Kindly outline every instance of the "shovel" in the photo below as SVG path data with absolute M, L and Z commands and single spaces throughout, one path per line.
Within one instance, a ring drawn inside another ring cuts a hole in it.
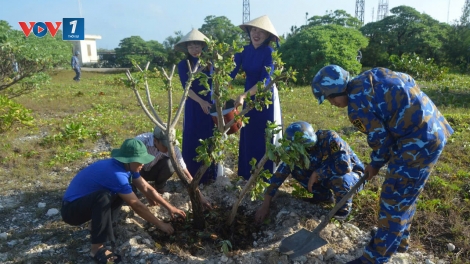
M 329 213 L 325 219 L 312 231 L 309 231 L 303 228 L 303 229 L 288 237 L 282 240 L 279 249 L 281 253 L 288 255 L 290 259 L 296 258 L 323 246 L 329 243 L 320 237 L 319 233 L 326 227 L 330 220 L 334 215 L 357 190 L 364 183 L 368 177 L 368 173 L 362 177 L 360 179 L 350 190 L 335 206 Z

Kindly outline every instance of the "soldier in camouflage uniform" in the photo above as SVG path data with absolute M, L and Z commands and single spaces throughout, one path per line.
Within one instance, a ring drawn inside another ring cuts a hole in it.
M 334 131 L 326 130 L 319 130 L 315 132 L 310 124 L 302 121 L 292 123 L 285 131 L 285 138 L 293 140 L 296 132 L 303 133 L 304 143 L 307 144 L 306 150 L 309 155 L 310 165 L 309 169 L 303 169 L 296 167 L 292 171 L 287 164 L 281 163 L 274 175 L 270 180 L 270 185 L 266 191 L 263 204 L 258 210 L 255 216 L 255 222 L 262 222 L 267 215 L 269 211 L 270 202 L 280 186 L 290 174 L 306 189 L 314 194 L 313 198 L 305 199 L 313 204 L 339 202 L 359 180 L 363 176 L 364 170 L 364 165 L 355 154 L 348 144 Z M 338 211 L 334 217 L 339 220 L 345 220 L 351 211 L 352 205 L 352 198 L 350 198 Z
M 388 164 L 380 198 L 380 209 L 378 217 L 378 230 L 365 249 L 363 256 L 348 263 L 386 263 L 395 252 L 404 252 L 408 249 L 410 225 L 416 209 L 416 202 L 425 184 L 447 141 L 453 130 L 445 119 L 427 95 L 422 92 L 412 77 L 406 74 L 383 68 L 376 68 L 366 71 L 351 80 L 347 71 L 336 65 L 330 65 L 323 68 L 317 73 L 312 82 L 312 92 L 321 105 L 325 98 L 333 105 L 341 108 L 348 107 L 348 113 L 349 119 L 356 128 L 367 135 L 367 141 L 372 150 L 370 155 L 371 161 L 365 170 L 370 179 L 376 175 L 381 167 Z

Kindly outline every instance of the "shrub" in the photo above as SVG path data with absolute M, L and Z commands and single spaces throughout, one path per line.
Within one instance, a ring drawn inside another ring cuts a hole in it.
M 445 75 L 448 71 L 448 69 L 444 67 L 440 67 L 434 63 L 434 58 L 423 59 L 414 53 L 412 54 L 405 54 L 400 57 L 396 55 L 391 55 L 389 59 L 392 65 L 393 70 L 402 72 L 407 73 L 413 76 L 413 78 L 423 80 L 442 80 Z
M 17 124 L 26 125 L 31 125 L 34 119 L 31 114 L 31 110 L 25 108 L 21 105 L 4 96 L 0 95 L 0 134 L 10 129 L 13 125 Z

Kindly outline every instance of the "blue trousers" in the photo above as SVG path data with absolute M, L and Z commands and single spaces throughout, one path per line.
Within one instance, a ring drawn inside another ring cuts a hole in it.
M 72 80 L 79 81 L 81 76 L 81 72 L 80 69 L 75 68 L 74 70 L 76 74 L 77 75 L 73 78 L 74 79 Z
M 445 140 L 440 141 L 428 142 L 427 148 L 418 148 L 410 144 L 397 147 L 394 152 L 389 161 L 385 179 L 382 187 L 380 201 L 380 209 L 378 217 L 378 231 L 367 246 L 361 259 L 363 263 L 386 263 L 395 252 L 406 252 L 409 247 L 409 239 L 411 222 L 416 210 L 416 202 L 423 189 L 433 167 L 437 161 L 445 145 Z
M 316 196 L 326 200 L 332 195 L 331 190 L 333 192 L 334 197 L 337 204 L 349 191 L 359 180 L 362 175 L 360 175 L 356 172 L 351 172 L 341 176 L 334 176 L 328 179 L 316 183 L 312 185 L 312 193 Z M 352 195 L 346 202 L 337 212 L 343 212 L 347 211 L 349 213 L 352 207 Z M 308 179 L 305 181 L 299 181 L 304 188 L 307 189 Z M 362 190 L 361 187 L 358 191 Z

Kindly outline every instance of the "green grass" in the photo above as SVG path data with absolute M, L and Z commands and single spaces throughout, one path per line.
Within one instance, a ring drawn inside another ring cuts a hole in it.
M 118 147 L 123 140 L 152 130 L 153 125 L 140 108 L 131 89 L 123 85 L 124 74 L 103 74 L 84 72 L 80 84 L 72 81 L 74 75 L 73 71 L 63 71 L 53 76 L 51 83 L 30 94 L 15 98 L 15 101 L 31 110 L 35 119 L 33 126 L 15 126 L 3 134 L 0 143 L 0 172 L 8 177 L 0 177 L 0 195 L 6 195 L 17 190 L 25 193 L 43 195 L 48 192 L 62 193 L 76 171 L 64 169 L 80 167 L 90 157 L 107 157 L 109 152 L 92 152 L 97 141 L 105 142 L 113 147 Z M 448 75 L 448 78 L 438 82 L 419 82 L 423 91 L 427 93 L 452 125 L 455 131 L 434 170 L 422 194 L 412 228 L 412 247 L 433 251 L 436 256 L 443 257 L 448 254 L 445 244 L 451 242 L 462 252 L 456 257 L 455 253 L 450 257 L 457 263 L 470 256 L 470 143 L 470 76 Z M 313 98 L 310 87 L 302 86 L 280 92 L 284 127 L 294 121 L 304 120 L 311 123 L 315 129 L 330 129 L 339 132 L 364 162 L 368 163 L 370 151 L 364 135 L 356 131 L 347 118 L 346 109 L 339 109 L 327 103 L 320 105 Z M 379 191 L 381 181 L 379 177 L 368 184 L 367 188 L 355 198 L 353 218 L 362 228 L 375 226 Z M 168 109 L 167 95 L 162 89 L 163 83 L 151 79 L 152 101 L 161 116 L 166 117 Z M 175 93 L 173 97 L 177 109 L 182 90 L 178 77 L 174 78 Z M 237 86 L 231 91 L 234 95 L 242 92 L 242 86 Z M 178 128 L 183 126 L 181 117 Z M 235 153 L 237 149 L 229 148 Z

